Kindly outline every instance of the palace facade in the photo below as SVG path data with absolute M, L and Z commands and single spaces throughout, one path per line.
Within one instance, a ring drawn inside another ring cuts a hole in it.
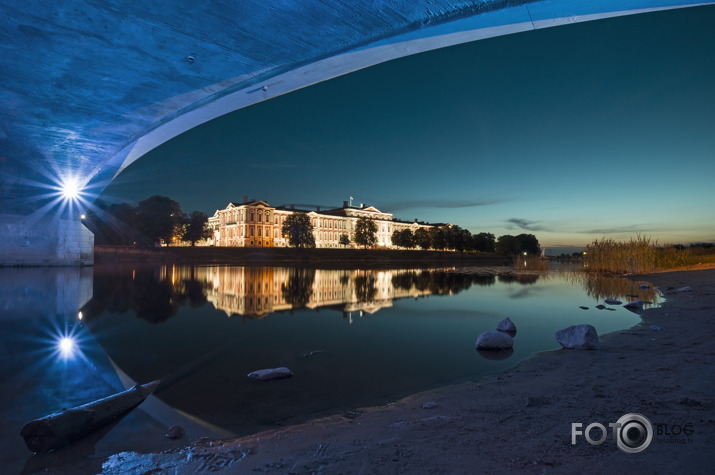
M 350 206 L 345 200 L 342 207 L 321 211 L 319 207 L 315 210 L 296 209 L 294 205 L 274 207 L 263 201 L 249 200 L 245 197 L 243 203 L 230 202 L 225 209 L 217 210 L 207 222 L 213 231 L 213 238 L 209 240 L 209 245 L 241 247 L 289 247 L 288 238 L 283 236 L 282 227 L 287 217 L 296 212 L 305 212 L 313 225 L 316 248 L 344 248 L 339 242 L 340 236 L 346 234 L 352 243 L 346 247 L 355 247 L 354 238 L 357 220 L 362 217 L 373 219 L 377 226 L 376 247 L 392 248 L 391 236 L 395 230 L 409 229 L 415 231 L 420 228 L 430 228 L 435 226 L 415 220 L 411 222 L 394 219 L 392 214 L 383 212 L 372 206 Z

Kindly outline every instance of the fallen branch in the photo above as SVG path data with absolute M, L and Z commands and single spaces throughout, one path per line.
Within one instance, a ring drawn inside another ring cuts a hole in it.
M 158 386 L 161 381 L 157 380 L 143 385 L 137 385 L 127 390 L 90 403 L 57 412 L 29 422 L 23 428 L 20 434 L 24 439 L 29 450 L 39 453 L 48 452 L 70 443 L 97 429 L 108 422 L 131 410 L 145 400 Z

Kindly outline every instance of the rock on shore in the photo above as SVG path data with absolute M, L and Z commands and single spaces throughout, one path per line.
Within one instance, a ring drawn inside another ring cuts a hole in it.
M 505 332 L 509 334 L 515 334 L 517 330 L 515 324 L 511 321 L 509 317 L 508 317 L 498 323 L 496 328 L 498 331 Z
M 599 347 L 598 335 L 595 329 L 592 325 L 584 324 L 579 325 L 575 325 L 558 331 L 554 334 L 554 338 L 565 348 L 570 349 L 598 349 Z
M 512 337 L 505 333 L 498 331 L 487 331 L 480 334 L 476 341 L 475 346 L 477 350 L 500 350 L 512 348 L 514 341 Z

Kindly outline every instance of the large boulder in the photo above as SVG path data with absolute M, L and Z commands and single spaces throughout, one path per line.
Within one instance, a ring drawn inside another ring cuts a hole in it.
M 554 338 L 565 348 L 572 349 L 598 349 L 599 347 L 598 336 L 595 328 L 591 325 L 585 324 L 575 325 L 558 331 L 554 334 Z
M 515 324 L 511 321 L 509 316 L 498 323 L 496 329 L 499 331 L 507 333 L 511 336 L 515 335 L 517 330 Z
M 289 378 L 293 376 L 293 374 L 288 368 L 284 367 L 277 368 L 256 370 L 248 374 L 248 377 L 256 380 L 263 381 L 267 381 L 271 380 Z
M 476 341 L 475 346 L 477 350 L 502 350 L 512 348 L 514 341 L 512 337 L 505 333 L 498 331 L 487 331 L 479 335 Z

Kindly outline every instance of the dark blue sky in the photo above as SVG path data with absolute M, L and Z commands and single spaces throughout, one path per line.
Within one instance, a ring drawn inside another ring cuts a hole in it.
M 453 223 L 475 232 L 502 234 L 535 233 L 543 246 L 582 245 L 604 236 L 625 240 L 639 232 L 665 243 L 715 240 L 715 192 L 712 185 L 715 167 L 715 7 L 709 6 L 617 18 L 511 35 L 425 53 L 385 63 L 240 110 L 193 129 L 158 148 L 128 167 L 102 195 L 105 200 L 135 202 L 154 194 L 170 196 L 187 212 L 197 209 L 210 214 L 245 195 L 272 203 L 338 207 L 351 196 L 400 218 Z

